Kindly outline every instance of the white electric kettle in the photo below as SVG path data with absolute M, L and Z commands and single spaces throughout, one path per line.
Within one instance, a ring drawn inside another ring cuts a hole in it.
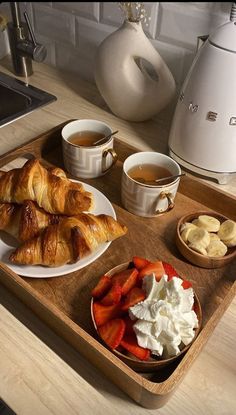
M 218 28 L 201 47 L 196 56 L 181 90 L 172 123 L 169 139 L 169 153 L 181 165 L 192 171 L 208 177 L 213 177 L 221 184 L 225 184 L 231 175 L 236 173 L 236 26 L 235 15 L 236 7 L 234 3 L 231 12 L 231 20 Z

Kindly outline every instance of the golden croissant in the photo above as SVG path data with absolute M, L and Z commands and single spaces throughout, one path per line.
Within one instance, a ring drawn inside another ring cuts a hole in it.
M 65 217 L 57 224 L 48 226 L 39 236 L 27 241 L 13 252 L 10 256 L 10 262 L 19 264 L 44 265 L 51 267 L 57 267 L 69 263 L 73 263 L 91 253 L 97 249 L 99 245 L 105 242 L 114 240 L 126 234 L 127 228 L 110 216 L 102 214 L 96 216 L 92 214 L 82 214 L 75 217 Z
M 3 230 L 11 235 L 17 239 L 23 242 L 36 236 L 40 233 L 40 231 L 51 224 L 59 223 L 59 215 L 55 215 L 47 213 L 42 209 L 37 206 L 38 205 L 31 201 L 26 201 L 21 205 L 6 203 L 0 204 L 0 230 Z
M 54 172 L 46 169 L 41 164 L 39 160 L 28 160 L 22 168 L 13 169 L 7 172 L 0 171 L 0 202 L 15 203 L 21 204 L 26 200 L 34 201 L 47 212 L 55 214 L 62 214 L 70 216 L 75 215 L 82 212 L 91 210 L 93 203 L 92 193 L 84 191 L 82 184 L 75 183 L 66 178 L 61 169 L 54 169 Z

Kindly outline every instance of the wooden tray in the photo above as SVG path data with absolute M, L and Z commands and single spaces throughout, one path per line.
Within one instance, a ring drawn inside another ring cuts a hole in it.
M 236 266 L 235 262 L 223 268 L 211 270 L 196 267 L 187 262 L 178 251 L 174 242 L 177 222 L 182 215 L 197 210 L 214 210 L 236 221 L 236 198 L 228 195 L 189 177 L 182 178 L 176 200 L 176 207 L 166 215 L 148 219 L 135 216 L 122 208 L 120 198 L 120 187 L 122 168 L 122 163 L 127 156 L 138 150 L 123 143 L 117 139 L 115 144 L 119 159 L 113 170 L 101 178 L 89 180 L 83 180 L 102 191 L 113 204 L 119 221 L 127 226 L 129 230 L 127 235 L 113 242 L 105 253 L 93 263 L 81 270 L 67 275 L 49 279 L 37 279 L 20 277 L 0 262 L 0 281 L 27 305 L 57 333 L 72 345 L 85 357 L 134 400 L 145 408 L 157 408 L 164 405 L 181 381 L 207 341 L 215 327 L 236 293 Z M 175 364 L 152 374 L 144 374 L 136 373 L 99 342 L 90 317 L 90 292 L 101 275 L 112 267 L 130 260 L 133 255 L 142 255 L 152 260 L 159 258 L 172 264 L 180 274 L 191 280 L 201 303 L 203 314 L 203 325 L 199 336 L 184 356 Z M 63 167 L 60 133 L 64 123 L 32 140 L 25 145 L 0 157 L 0 168 L 13 160 L 30 155 L 40 158 L 45 165 L 52 164 Z

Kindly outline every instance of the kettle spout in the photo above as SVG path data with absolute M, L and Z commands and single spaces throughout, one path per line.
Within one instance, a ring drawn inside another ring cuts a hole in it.
M 203 45 L 206 41 L 208 39 L 209 35 L 201 35 L 203 36 L 199 36 L 197 37 L 197 41 L 196 54 L 198 51 Z

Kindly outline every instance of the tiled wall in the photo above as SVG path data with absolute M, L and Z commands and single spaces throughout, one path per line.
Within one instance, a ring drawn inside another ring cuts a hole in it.
M 117 2 L 31 2 L 20 2 L 21 8 L 26 7 L 32 20 L 37 39 L 46 45 L 48 52 L 47 63 L 77 73 L 84 78 L 94 82 L 93 71 L 95 54 L 100 43 L 111 33 L 121 25 L 123 18 Z M 229 20 L 231 2 L 162 2 L 146 2 L 145 6 L 150 20 L 145 28 L 145 32 L 154 46 L 166 62 L 175 78 L 178 88 L 181 85 L 191 64 L 196 50 L 197 36 L 208 34 L 219 25 Z M 9 7 L 8 3 L 1 3 L 0 10 L 9 15 Z

